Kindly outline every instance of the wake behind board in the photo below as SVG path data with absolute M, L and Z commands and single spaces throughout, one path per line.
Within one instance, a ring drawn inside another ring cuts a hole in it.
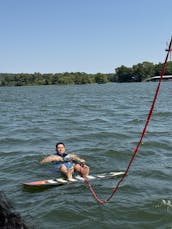
M 58 178 L 46 180 L 42 180 L 30 182 L 26 182 L 22 184 L 26 187 L 41 187 L 52 186 L 56 186 L 65 184 L 76 183 L 84 182 L 84 178 L 79 175 L 75 176 L 74 177 L 71 181 L 69 181 L 63 178 Z M 89 181 L 92 180 L 107 179 L 115 177 L 119 177 L 125 174 L 125 172 L 122 171 L 118 172 L 113 172 L 98 174 L 86 176 Z

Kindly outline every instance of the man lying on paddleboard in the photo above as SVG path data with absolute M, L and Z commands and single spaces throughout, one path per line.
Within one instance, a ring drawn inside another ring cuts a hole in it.
M 41 164 L 53 162 L 55 165 L 55 169 L 59 170 L 61 172 L 66 176 L 69 181 L 73 181 L 73 177 L 72 176 L 74 171 L 78 172 L 83 176 L 87 176 L 89 173 L 89 166 L 85 165 L 85 160 L 80 158 L 74 154 L 73 153 L 67 154 L 65 148 L 65 144 L 61 142 L 60 142 L 56 144 L 56 153 L 55 155 L 51 155 L 46 157 L 40 162 Z

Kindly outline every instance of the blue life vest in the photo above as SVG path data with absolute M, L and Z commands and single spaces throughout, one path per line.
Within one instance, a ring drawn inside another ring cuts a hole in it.
M 71 168 L 73 165 L 73 163 L 69 161 L 58 161 L 60 162 L 55 162 L 55 169 L 59 169 L 63 163 L 66 167 L 67 168 Z M 54 155 L 56 155 L 63 158 L 63 159 L 69 154 L 65 153 L 61 154 L 57 153 Z

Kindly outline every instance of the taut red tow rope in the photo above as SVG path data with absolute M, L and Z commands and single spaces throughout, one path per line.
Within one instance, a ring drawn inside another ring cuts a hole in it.
M 160 77 L 158 85 L 154 96 L 150 110 L 147 117 L 146 122 L 144 127 L 139 141 L 135 149 L 134 150 L 133 154 L 128 164 L 128 166 L 124 174 L 118 182 L 116 186 L 115 188 L 114 186 L 112 193 L 107 199 L 103 200 L 99 198 L 98 197 L 93 188 L 89 182 L 86 176 L 85 178 L 84 176 L 84 180 L 92 194 L 95 199 L 98 203 L 103 204 L 110 200 L 116 192 L 118 189 L 121 183 L 127 175 L 132 164 L 139 149 L 143 139 L 146 133 L 147 128 L 151 118 L 154 108 L 158 95 L 160 88 L 161 82 L 164 75 L 166 66 L 170 51 L 171 51 L 172 43 L 172 36 L 170 41 L 168 49 L 167 50 L 166 49 L 167 53 L 163 66 Z

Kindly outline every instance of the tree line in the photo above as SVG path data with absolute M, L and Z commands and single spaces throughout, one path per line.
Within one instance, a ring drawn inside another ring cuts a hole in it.
M 108 74 L 102 73 L 90 74 L 83 72 L 76 72 L 54 73 L 50 73 L 42 74 L 38 72 L 32 73 L 0 73 L 0 86 L 15 86 L 38 85 L 56 85 L 79 84 L 89 84 L 94 83 L 103 84 L 109 82 L 120 82 L 118 83 L 127 82 L 141 82 L 151 77 L 160 75 L 163 67 L 163 63 L 155 64 L 148 62 L 144 62 L 138 64 L 131 67 L 127 67 L 123 65 L 115 69 L 115 73 L 106 73 Z M 165 75 L 172 75 L 172 63 L 170 60 L 167 64 L 165 71 Z

